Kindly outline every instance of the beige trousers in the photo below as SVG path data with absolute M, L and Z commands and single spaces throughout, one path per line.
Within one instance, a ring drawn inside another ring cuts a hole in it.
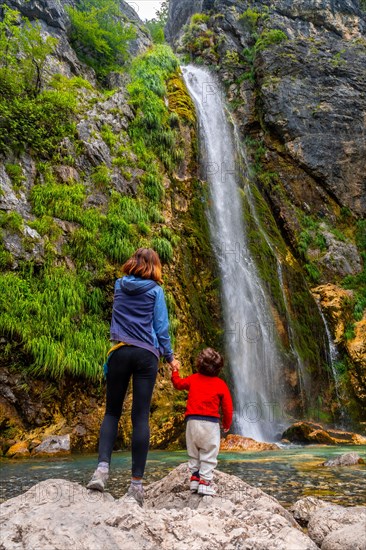
M 203 420 L 198 420 L 192 419 L 187 421 L 186 428 L 186 444 L 189 457 L 188 465 L 192 474 L 198 470 L 202 479 L 209 481 L 213 479 L 213 471 L 217 464 L 217 456 L 219 452 L 220 442 L 220 428 L 219 423 Z

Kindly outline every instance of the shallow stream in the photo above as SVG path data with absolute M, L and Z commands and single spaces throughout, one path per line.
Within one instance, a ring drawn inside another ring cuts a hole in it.
M 234 474 L 253 486 L 258 487 L 279 500 L 285 507 L 304 496 L 314 496 L 332 502 L 348 506 L 359 504 L 366 504 L 366 465 L 359 465 L 351 467 L 326 468 L 321 465 L 323 461 L 346 452 L 357 451 L 366 462 L 366 447 L 288 446 L 278 451 L 269 451 L 258 453 L 240 453 L 224 452 L 219 455 L 219 469 L 230 474 Z M 97 455 L 73 455 L 69 457 L 54 459 L 14 460 L 0 459 L 0 501 L 8 499 L 22 493 L 38 482 L 51 478 L 63 478 L 83 484 L 87 483 L 95 467 Z M 161 479 L 174 467 L 188 459 L 185 451 L 168 452 L 164 451 L 151 451 L 148 458 L 146 477 L 147 483 Z M 124 494 L 129 480 L 131 461 L 130 452 L 114 452 L 110 480 L 108 489 L 114 497 L 119 497 Z

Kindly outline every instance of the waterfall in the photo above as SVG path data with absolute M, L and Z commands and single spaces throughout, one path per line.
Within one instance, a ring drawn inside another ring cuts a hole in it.
M 228 121 L 223 98 L 215 78 L 207 69 L 187 65 L 183 70 L 184 78 L 198 113 L 204 179 L 209 183 L 210 201 L 208 216 L 213 247 L 218 261 L 221 281 L 227 355 L 231 370 L 235 406 L 234 423 L 236 430 L 243 435 L 260 440 L 273 440 L 281 430 L 281 414 L 283 410 L 285 387 L 281 358 L 270 304 L 249 250 L 239 187 L 239 165 L 236 161 L 236 151 L 233 130 Z

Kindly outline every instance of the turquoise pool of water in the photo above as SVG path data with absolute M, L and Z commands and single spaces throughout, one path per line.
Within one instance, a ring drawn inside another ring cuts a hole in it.
M 355 451 L 366 461 L 366 447 L 287 446 L 278 451 L 269 451 L 258 453 L 236 453 L 226 452 L 220 453 L 218 469 L 237 476 L 252 485 L 259 488 L 278 499 L 285 507 L 304 496 L 315 496 L 325 500 L 344 505 L 366 504 L 366 465 L 359 465 L 351 467 L 326 468 L 321 465 L 323 461 L 346 452 Z M 0 497 L 2 501 L 20 494 L 39 482 L 48 478 L 66 479 L 83 484 L 87 483 L 96 465 L 96 455 L 73 455 L 65 458 L 22 460 L 0 459 Z M 148 459 L 146 473 L 146 484 L 160 479 L 176 466 L 188 459 L 185 451 L 168 452 L 164 451 L 150 451 Z M 130 452 L 114 452 L 108 490 L 113 496 L 118 497 L 124 495 L 129 479 L 131 463 Z

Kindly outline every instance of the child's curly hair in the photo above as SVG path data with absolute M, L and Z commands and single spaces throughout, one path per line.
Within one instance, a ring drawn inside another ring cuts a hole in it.
M 224 360 L 222 356 L 212 348 L 206 348 L 199 353 L 196 360 L 196 367 L 199 373 L 208 376 L 217 376 L 223 367 L 224 365 Z

